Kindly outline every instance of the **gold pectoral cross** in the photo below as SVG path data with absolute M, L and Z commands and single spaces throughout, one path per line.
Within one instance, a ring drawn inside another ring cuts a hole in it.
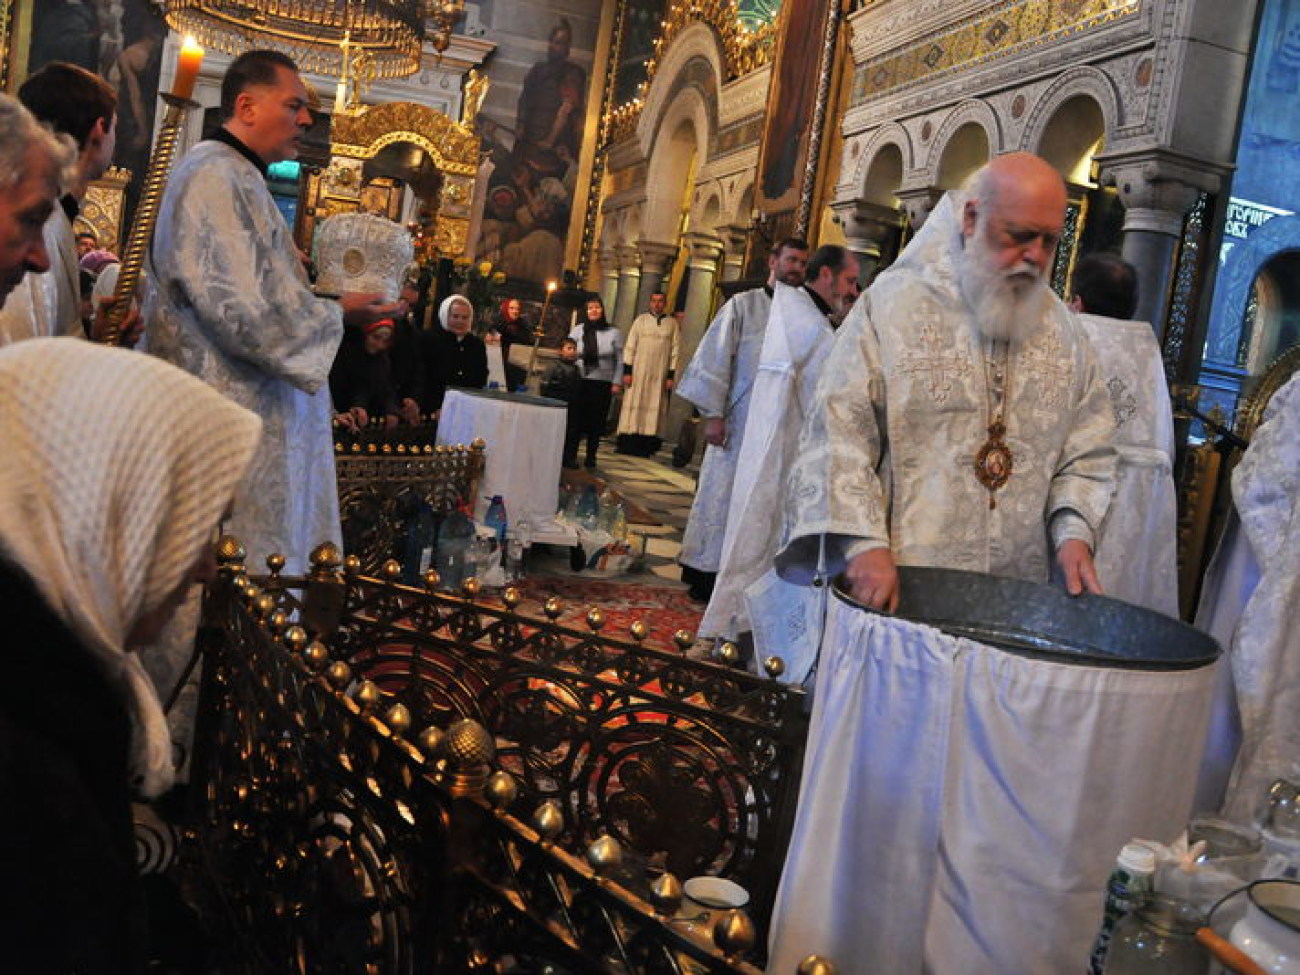
M 995 493 L 1007 483 L 1013 471 L 1014 455 L 1005 441 L 1006 427 L 1000 420 L 996 420 L 988 426 L 988 438 L 975 455 L 974 466 L 976 477 L 989 493 L 989 510 L 997 508 Z

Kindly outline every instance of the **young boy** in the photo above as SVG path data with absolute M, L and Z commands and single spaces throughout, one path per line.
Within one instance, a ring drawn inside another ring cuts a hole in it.
M 543 396 L 563 401 L 567 404 L 566 433 L 566 451 L 563 461 L 564 467 L 572 469 L 577 469 L 576 443 L 577 439 L 574 435 L 577 421 L 575 411 L 577 392 L 583 380 L 578 365 L 578 348 L 576 340 L 566 337 L 560 345 L 560 357 L 549 369 L 542 383 L 541 390 Z M 572 455 L 567 451 L 570 443 L 575 444 Z

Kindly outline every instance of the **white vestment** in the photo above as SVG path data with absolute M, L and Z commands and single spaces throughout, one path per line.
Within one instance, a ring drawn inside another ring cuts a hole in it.
M 310 549 L 325 540 L 341 543 L 327 379 L 343 329 L 339 304 L 316 297 L 310 290 L 288 227 L 256 166 L 232 147 L 217 141 L 203 141 L 176 166 L 163 199 L 151 255 L 155 289 L 146 315 L 149 350 L 198 376 L 264 419 L 262 443 L 244 486 L 237 495 L 228 530 L 247 546 L 249 569 L 260 572 L 267 554 L 283 553 L 290 575 L 304 570 Z
M 1117 428 L 1115 442 L 1119 460 L 1114 497 L 1098 535 L 1094 560 L 1101 585 L 1109 596 L 1178 617 L 1176 532 L 1176 491 L 1172 470 L 1174 451 L 1173 415 L 1159 344 L 1149 323 L 1127 321 L 1080 313 L 1078 318 L 1092 343 L 1110 399 Z
M 720 567 L 710 602 L 698 629 L 698 636 L 734 639 L 742 632 L 754 629 L 758 660 L 772 653 L 785 657 L 789 668 L 788 648 L 762 646 L 759 627 L 752 627 L 744 593 L 749 586 L 772 572 L 772 561 L 780 542 L 780 516 L 785 497 L 785 476 L 793 462 L 801 430 L 825 362 L 834 343 L 835 330 L 805 288 L 780 287 L 775 293 L 753 389 L 753 407 L 749 412 L 733 484 Z M 772 586 L 790 586 L 772 578 L 762 587 L 764 604 L 785 603 Z M 799 683 L 807 671 L 795 673 L 787 669 L 787 677 Z M 806 587 L 790 587 L 795 597 Z M 800 631 L 810 622 L 801 616 Z
M 669 315 L 657 317 L 647 312 L 640 315 L 633 321 L 624 349 L 623 365 L 632 366 L 632 384 L 625 392 L 616 433 L 620 435 L 638 435 L 660 437 L 670 397 L 663 386 L 670 373 L 675 374 L 678 364 L 680 332 L 676 319 Z
M 80 311 L 80 278 L 73 226 L 62 206 L 56 205 L 43 227 L 44 242 L 51 266 L 48 271 L 41 273 L 27 273 L 6 299 L 0 311 L 0 346 L 31 338 L 69 336 L 84 337 Z
M 1248 449 L 1232 475 L 1233 504 L 1261 575 L 1243 610 L 1228 651 L 1241 727 L 1241 742 L 1223 806 L 1224 815 L 1247 822 L 1272 781 L 1278 777 L 1295 778 L 1300 771 L 1300 375 L 1274 394 Z
M 707 445 L 701 465 L 696 492 L 683 538 L 679 562 L 701 571 L 716 572 L 719 568 L 734 476 L 743 443 L 755 377 L 773 298 L 765 288 L 757 288 L 736 294 L 723 305 L 709 327 L 676 388 L 677 395 L 693 404 L 705 418 L 725 418 L 727 426 L 727 441 L 723 446 Z
M 1112 495 L 1116 463 L 1113 410 L 1090 345 L 1074 317 L 1055 297 L 1047 304 L 1036 332 L 1011 347 L 982 338 L 959 291 L 960 207 L 946 195 L 907 250 L 859 299 L 841 329 L 819 385 L 787 485 L 786 546 L 776 558 L 777 570 L 791 582 L 810 582 L 821 559 L 831 576 L 844 569 L 847 547 L 857 540 L 892 549 L 897 564 L 947 567 L 1043 582 L 1049 578 L 1049 523 L 1060 514 L 1069 536 L 1092 542 Z M 976 475 L 975 461 L 995 416 L 989 369 L 1005 358 L 1005 440 L 1013 455 L 1013 473 L 993 497 Z

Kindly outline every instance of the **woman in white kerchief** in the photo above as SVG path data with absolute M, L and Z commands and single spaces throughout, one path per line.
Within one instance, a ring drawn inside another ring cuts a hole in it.
M 473 333 L 474 307 L 465 296 L 454 294 L 443 300 L 438 311 L 440 327 L 422 333 L 422 351 L 425 375 L 425 401 L 422 405 L 423 412 L 432 415 L 440 412 L 447 388 L 484 389 L 488 378 L 487 354 L 483 340 Z
M 262 421 L 200 381 L 154 358 L 69 338 L 21 342 L 0 352 L 0 588 L 5 676 L 0 686 L 0 924 L 6 962 L 17 971 L 133 972 L 143 969 L 143 915 L 139 908 L 130 807 L 131 796 L 154 798 L 170 786 L 173 776 L 171 746 L 158 695 L 132 649 L 154 639 L 192 584 L 214 574 L 210 540 L 257 448 Z

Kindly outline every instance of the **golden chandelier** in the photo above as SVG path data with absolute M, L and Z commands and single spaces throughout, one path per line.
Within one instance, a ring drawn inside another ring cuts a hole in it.
M 194 35 L 201 44 L 233 55 L 259 46 L 279 50 L 293 58 L 301 70 L 326 75 L 343 75 L 347 58 L 362 58 L 373 78 L 402 78 L 420 69 L 422 43 L 427 39 L 439 54 L 448 46 L 452 28 L 465 9 L 463 0 L 161 0 L 168 24 L 179 33 Z

